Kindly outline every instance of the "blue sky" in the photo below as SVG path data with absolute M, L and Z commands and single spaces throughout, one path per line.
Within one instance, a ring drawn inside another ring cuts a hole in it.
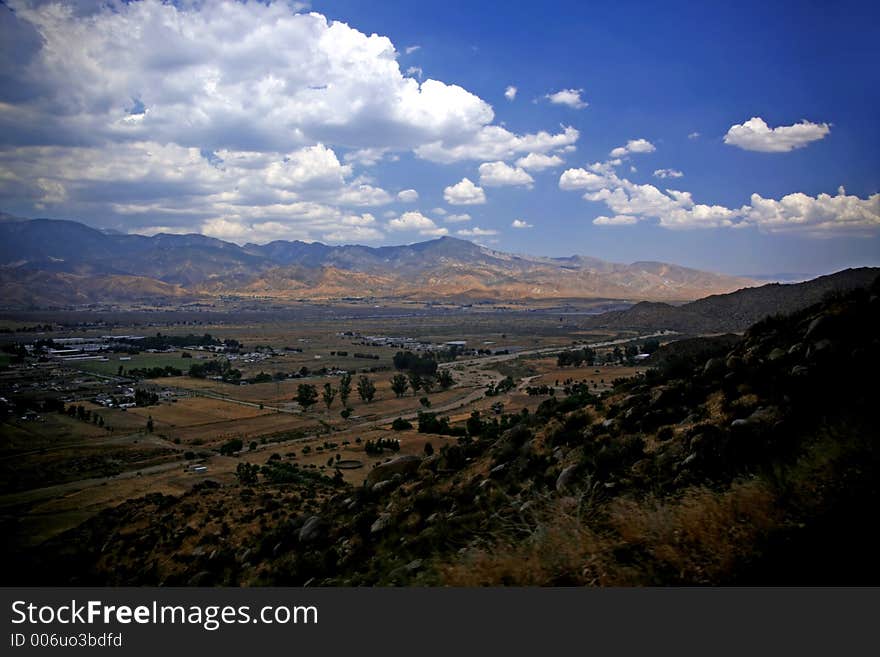
M 444 234 L 463 237 L 498 249 L 544 255 L 588 254 L 616 261 L 662 260 L 735 274 L 816 273 L 880 262 L 880 12 L 875 3 L 609 3 L 337 2 L 246 4 L 223 2 L 163 4 L 150 0 L 101 8 L 85 1 L 68 6 L 12 0 L 0 14 L 0 209 L 18 215 L 69 218 L 129 232 L 201 232 L 237 242 L 294 239 L 385 244 L 417 241 Z

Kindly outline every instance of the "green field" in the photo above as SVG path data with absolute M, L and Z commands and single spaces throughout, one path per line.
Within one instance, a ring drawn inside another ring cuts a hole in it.
M 127 371 L 133 369 L 149 368 L 171 366 L 178 368 L 185 374 L 189 369 L 190 364 L 196 359 L 185 359 L 181 357 L 180 352 L 162 354 L 154 354 L 146 353 L 131 355 L 131 360 L 125 361 L 119 361 L 120 354 L 111 354 L 108 361 L 76 361 L 69 364 L 76 368 L 91 373 L 107 375 L 117 375 L 120 364 Z

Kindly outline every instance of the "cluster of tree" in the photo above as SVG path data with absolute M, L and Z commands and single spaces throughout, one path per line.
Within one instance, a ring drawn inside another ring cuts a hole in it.
M 641 352 L 647 354 L 652 354 L 656 352 L 660 347 L 660 341 L 655 338 L 646 340 L 641 347 Z
M 588 367 L 594 365 L 596 358 L 596 354 L 594 350 L 588 347 L 581 348 L 583 349 L 564 351 L 559 353 L 557 357 L 557 366 L 562 367 L 571 366 L 578 367 L 585 363 Z
M 22 327 L 17 327 L 13 329 L 8 327 L 4 327 L 0 328 L 0 333 L 25 332 L 46 332 L 54 330 L 52 324 L 39 324 L 37 325 Z
M 409 384 L 406 376 L 402 374 L 396 374 L 391 380 L 391 388 L 397 398 L 401 398 L 406 392 L 409 386 Z
M 359 352 L 355 352 L 353 355 L 354 358 L 366 359 L 377 360 L 380 358 L 378 354 L 363 353 Z M 340 354 L 341 356 L 341 351 Z
M 392 430 L 397 431 L 402 431 L 412 429 L 413 427 L 412 423 L 399 417 L 393 421 L 391 426 Z
M 209 376 L 220 376 L 224 382 L 239 382 L 242 375 L 241 371 L 231 366 L 230 362 L 226 359 L 214 359 L 203 362 L 195 363 L 191 365 L 188 373 L 190 377 L 197 378 L 205 378 Z
M 317 403 L 319 395 L 316 386 L 309 384 L 300 384 L 297 389 L 295 400 L 304 410 L 308 410 L 312 406 Z
M 347 372 L 340 377 L 338 391 L 344 409 L 347 410 L 348 402 L 352 388 L 352 376 Z
M 364 443 L 364 449 L 366 454 L 371 455 L 378 455 L 383 453 L 385 449 L 387 449 L 393 452 L 398 452 L 400 449 L 400 442 L 395 439 L 388 439 L 380 438 L 375 441 L 368 440 Z
M 235 438 L 229 440 L 219 447 L 219 453 L 226 456 L 230 456 L 237 452 L 241 451 L 243 449 L 244 445 L 243 441 L 239 438 Z
M 23 363 L 28 353 L 24 345 L 16 343 L 17 344 L 11 344 L 3 345 L 0 349 L 4 353 L 8 354 L 10 358 L 10 363 L 15 364 Z
M 264 372 L 261 370 L 258 374 L 251 378 L 247 379 L 247 382 L 253 384 L 270 382 L 274 380 L 274 378 L 271 374 Z
M 486 396 L 494 396 L 508 392 L 516 387 L 516 383 L 510 375 L 495 385 L 491 384 L 487 385 Z
M 555 394 L 555 388 L 551 386 L 545 384 L 538 386 L 527 386 L 525 389 L 528 395 L 531 396 L 550 395 Z
M 366 376 L 362 376 L 358 378 L 357 388 L 358 394 L 364 402 L 369 403 L 374 399 L 376 392 L 375 384 Z
M 252 485 L 257 483 L 260 466 L 256 464 L 252 464 L 244 462 L 239 462 L 235 472 L 240 484 L 245 485 Z
M 305 467 L 300 468 L 298 464 L 279 460 L 270 460 L 258 471 L 268 483 L 275 484 L 293 484 L 312 485 L 317 483 L 339 485 L 343 483 L 341 472 L 337 469 L 333 477 L 329 477 L 321 473 L 308 471 Z
M 132 344 L 142 349 L 166 349 L 170 347 L 180 348 L 187 346 L 224 346 L 227 351 L 240 351 L 242 346 L 239 341 L 232 339 L 221 340 L 212 336 L 208 332 L 202 335 L 190 334 L 183 336 L 176 336 L 164 335 L 158 331 L 155 336 L 148 336 L 137 339 L 120 339 L 119 342 Z
M 405 370 L 414 374 L 425 376 L 433 376 L 437 370 L 437 361 L 434 352 L 427 352 L 423 354 L 416 354 L 410 351 L 398 351 L 393 358 L 394 367 L 398 370 Z
M 118 372 L 121 376 L 124 374 L 133 378 L 158 378 L 178 376 L 182 376 L 182 371 L 178 368 L 168 365 L 163 367 L 137 368 L 133 368 L 126 371 L 121 365 Z
M 74 417 L 79 420 L 86 422 L 90 422 L 98 426 L 103 427 L 104 425 L 104 418 L 81 405 L 69 405 L 64 412 L 70 417 Z
M 418 412 L 418 433 L 429 433 L 441 435 L 451 435 L 462 436 L 466 434 L 466 429 L 463 427 L 451 427 L 449 421 L 449 417 L 437 417 L 437 413 L 425 412 Z
M 134 393 L 134 398 L 136 406 L 143 407 L 159 404 L 159 397 L 157 393 L 141 389 L 136 389 Z

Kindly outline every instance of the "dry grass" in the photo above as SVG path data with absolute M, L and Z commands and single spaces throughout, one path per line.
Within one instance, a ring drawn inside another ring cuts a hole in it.
M 536 513 L 527 536 L 523 541 L 511 534 L 499 539 L 491 548 L 472 551 L 462 561 L 439 568 L 445 583 L 454 586 L 517 585 L 522 586 L 576 585 L 624 586 L 686 584 L 719 584 L 729 580 L 743 563 L 748 561 L 761 537 L 780 525 L 782 521 L 771 490 L 757 479 L 735 484 L 727 492 L 717 493 L 704 488 L 691 488 L 675 500 L 615 500 L 599 513 L 589 514 L 590 506 L 569 498 L 556 499 Z

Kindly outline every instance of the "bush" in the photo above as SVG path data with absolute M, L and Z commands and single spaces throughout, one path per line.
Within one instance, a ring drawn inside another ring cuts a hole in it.
M 412 423 L 408 421 L 401 418 L 396 418 L 392 423 L 391 428 L 396 431 L 400 431 L 409 430 L 413 428 Z
M 220 454 L 225 455 L 231 455 L 242 450 L 244 445 L 241 439 L 235 438 L 237 439 L 232 439 L 223 444 L 219 449 Z

